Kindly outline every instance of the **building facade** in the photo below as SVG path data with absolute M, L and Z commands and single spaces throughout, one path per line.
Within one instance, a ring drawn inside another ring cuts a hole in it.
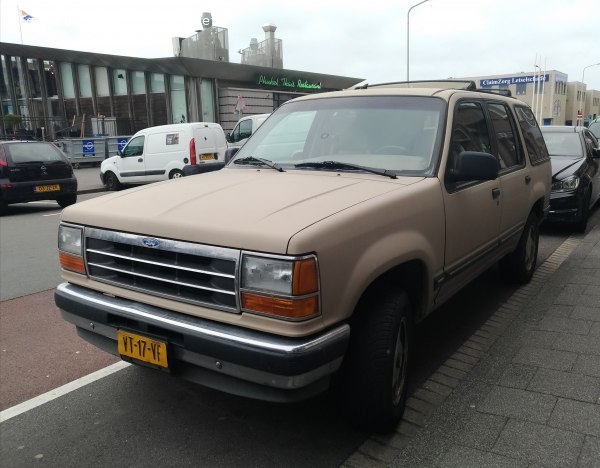
M 567 74 L 556 70 L 548 70 L 544 71 L 536 70 L 535 72 L 471 77 L 465 78 L 474 81 L 479 88 L 494 90 L 508 89 L 514 97 L 528 104 L 534 112 L 539 123 L 543 125 L 581 125 L 597 117 L 600 113 L 600 91 L 594 90 L 588 90 L 585 84 L 577 81 L 569 82 Z
M 289 99 L 306 94 L 349 88 L 364 79 L 249 65 L 179 56 L 153 59 L 119 56 L 5 43 L 0 43 L 0 137 L 8 137 L 17 133 L 50 139 L 99 135 L 132 135 L 135 131 L 151 126 L 183 122 L 204 121 L 220 123 L 226 132 L 232 129 L 242 115 L 270 112 Z M 14 115 L 19 119 L 19 124 L 13 120 Z

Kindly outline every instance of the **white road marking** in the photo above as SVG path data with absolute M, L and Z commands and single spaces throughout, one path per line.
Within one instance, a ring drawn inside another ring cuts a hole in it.
M 60 215 L 63 212 L 59 212 L 55 213 L 42 215 L 43 217 L 54 216 Z
M 10 419 L 76 390 L 86 385 L 115 373 L 131 365 L 131 364 L 124 361 L 120 361 L 114 364 L 82 377 L 55 389 L 38 396 L 19 404 L 0 412 L 0 423 L 4 422 Z

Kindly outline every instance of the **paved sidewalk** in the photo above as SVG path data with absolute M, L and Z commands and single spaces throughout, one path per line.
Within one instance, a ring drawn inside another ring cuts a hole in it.
M 409 399 L 404 417 L 394 434 L 384 436 L 374 435 L 344 463 L 343 467 L 530 467 L 600 467 L 600 222 L 600 210 L 596 210 L 590 224 L 596 226 L 585 235 L 573 235 L 538 268 L 531 283 L 518 289 L 504 305 L 424 384 Z

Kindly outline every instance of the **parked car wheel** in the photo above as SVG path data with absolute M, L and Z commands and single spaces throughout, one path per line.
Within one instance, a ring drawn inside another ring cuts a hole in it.
M 115 174 L 111 172 L 107 172 L 104 178 L 105 180 L 105 184 L 108 190 L 111 191 L 115 191 L 119 190 L 122 186 L 117 177 Z
M 391 293 L 383 291 L 375 303 L 366 301 L 354 324 L 349 353 L 337 383 L 338 399 L 342 405 L 341 409 L 356 426 L 369 431 L 378 432 L 388 432 L 393 429 L 402 416 L 405 406 L 412 335 L 412 317 L 408 297 L 404 292 Z
M 77 201 L 77 194 L 72 194 L 74 195 L 68 195 L 57 198 L 57 202 L 61 208 L 64 208 L 71 205 L 75 204 Z
M 502 259 L 500 263 L 501 272 L 506 280 L 513 283 L 523 284 L 528 282 L 531 278 L 535 270 L 539 244 L 539 220 L 537 214 L 532 211 L 529 216 L 523 231 L 516 250 Z
M 169 173 L 169 179 L 175 179 L 184 177 L 184 173 L 181 170 L 175 169 Z

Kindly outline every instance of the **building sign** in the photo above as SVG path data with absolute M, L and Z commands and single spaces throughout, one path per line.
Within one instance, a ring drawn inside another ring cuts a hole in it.
M 494 86 L 508 86 L 512 85 L 533 83 L 537 81 L 542 81 L 546 82 L 549 81 L 549 75 L 546 74 L 542 76 L 534 75 L 528 76 L 506 77 L 498 78 L 484 79 L 480 80 L 480 88 L 490 88 Z
M 312 83 L 307 80 L 299 79 L 295 80 L 284 77 L 276 77 L 270 76 L 260 75 L 258 82 L 259 85 L 267 86 L 272 87 L 284 87 L 292 89 L 301 90 L 320 90 L 322 86 L 321 82 L 316 83 Z
M 201 22 L 202 26 L 204 29 L 212 27 L 212 16 L 210 12 L 204 12 L 201 17 Z

